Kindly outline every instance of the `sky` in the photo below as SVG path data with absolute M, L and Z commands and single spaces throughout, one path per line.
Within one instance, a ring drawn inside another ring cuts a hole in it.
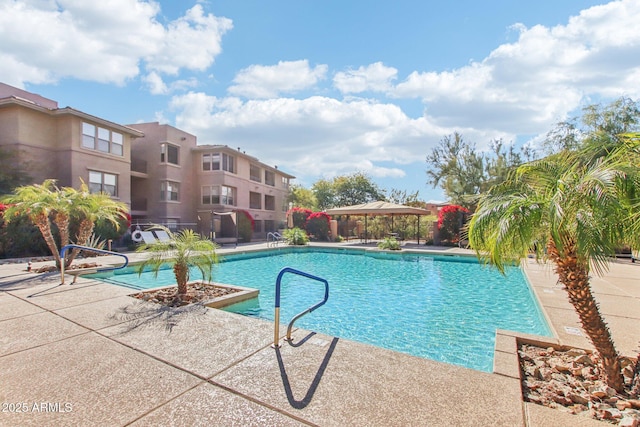
M 60 107 L 68 106 L 120 124 L 159 121 L 196 135 L 200 144 L 223 144 L 238 149 L 297 177 L 295 183 L 309 188 L 316 180 L 364 171 L 380 188 L 418 192 L 421 200 L 446 200 L 442 190 L 427 184 L 426 157 L 443 138 L 456 132 L 485 151 L 492 140 L 536 147 L 557 122 L 576 116 L 587 105 L 607 102 L 623 96 L 638 100 L 640 91 L 640 1 L 540 0 L 535 2 L 459 0 L 455 2 L 423 0 L 290 0 L 152 1 L 130 0 L 0 0 L 0 81 L 58 101 Z

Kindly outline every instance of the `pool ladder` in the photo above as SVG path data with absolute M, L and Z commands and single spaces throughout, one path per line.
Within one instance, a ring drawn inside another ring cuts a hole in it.
M 72 244 L 64 246 L 60 251 L 61 265 L 60 271 L 61 273 L 61 284 L 64 284 L 65 280 L 65 267 L 64 256 L 67 250 L 72 249 L 78 249 L 90 251 L 103 254 L 115 255 L 124 258 L 124 264 L 119 266 L 113 267 L 107 267 L 96 269 L 91 269 L 88 271 L 95 272 L 102 272 L 115 270 L 122 269 L 128 266 L 129 260 L 127 256 L 123 254 L 116 252 L 88 247 L 79 245 Z M 77 278 L 77 275 L 73 281 L 74 283 Z
M 282 235 L 280 233 L 276 232 L 269 232 L 267 235 L 267 247 L 277 247 L 279 244 L 283 239 Z
M 278 274 L 276 282 L 275 307 L 274 322 L 274 341 L 272 347 L 276 348 L 280 347 L 279 340 L 280 301 L 281 289 L 281 281 L 284 274 L 289 273 L 305 277 L 317 281 L 322 282 L 325 287 L 324 298 L 319 302 L 293 317 L 288 326 L 285 340 L 292 341 L 291 334 L 294 322 L 306 314 L 310 313 L 327 302 L 329 294 L 329 285 L 327 280 L 289 267 L 285 267 Z

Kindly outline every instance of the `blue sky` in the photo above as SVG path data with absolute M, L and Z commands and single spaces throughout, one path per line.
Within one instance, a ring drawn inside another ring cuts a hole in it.
M 121 124 L 154 121 L 171 124 L 196 135 L 201 144 L 226 144 L 243 150 L 298 177 L 297 183 L 309 187 L 315 180 L 363 170 L 383 188 L 418 191 L 422 200 L 445 199 L 441 191 L 426 184 L 426 155 L 445 136 L 457 131 L 484 150 L 492 139 L 536 146 L 554 124 L 578 113 L 583 106 L 624 96 L 640 98 L 640 4 L 637 0 L 603 1 L 577 0 L 522 2 L 502 0 L 442 2 L 357 0 L 295 1 L 234 0 L 216 1 L 161 1 L 111 0 L 97 3 L 83 0 L 0 0 L 0 81 L 58 100 L 60 106 L 69 106 Z

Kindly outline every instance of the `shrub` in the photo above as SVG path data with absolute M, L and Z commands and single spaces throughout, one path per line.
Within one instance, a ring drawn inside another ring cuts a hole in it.
M 292 215 L 293 219 L 293 226 L 298 228 L 305 229 L 307 220 L 312 213 L 312 211 L 304 208 L 294 207 L 288 213 L 288 215 Z
M 387 237 L 380 241 L 377 246 L 379 249 L 390 250 L 399 250 L 401 249 L 400 244 L 396 238 L 392 237 Z
M 285 230 L 283 234 L 284 239 L 286 240 L 289 245 L 306 245 L 309 240 L 307 235 L 305 231 L 297 227 Z
M 0 204 L 0 258 L 13 258 L 48 255 L 50 253 L 48 248 L 41 233 L 25 215 L 16 218 L 9 223 L 6 223 L 3 218 L 3 213 L 8 205 Z
M 238 231 L 238 236 L 245 242 L 249 242 L 252 240 L 252 236 L 255 225 L 255 221 L 249 212 L 243 210 L 239 210 L 237 217 L 238 225 L 237 223 Z
M 101 239 L 105 241 L 111 240 L 115 241 L 123 237 L 123 236 L 131 226 L 131 216 L 129 213 L 125 213 L 125 218 L 118 217 L 117 222 L 117 226 L 110 222 L 104 219 L 99 219 L 96 223 L 93 234 Z
M 307 219 L 305 229 L 309 234 L 314 236 L 317 240 L 327 241 L 329 238 L 329 229 L 330 217 L 326 213 L 322 212 L 313 212 Z
M 440 240 L 444 241 L 448 241 L 452 243 L 457 243 L 460 239 L 460 233 L 466 221 L 466 216 L 469 212 L 469 210 L 459 205 L 449 205 L 444 207 L 439 211 L 438 220 L 438 229 L 440 232 Z

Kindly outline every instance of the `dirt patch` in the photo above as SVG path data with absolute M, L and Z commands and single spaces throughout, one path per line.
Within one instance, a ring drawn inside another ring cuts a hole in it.
M 239 289 L 231 288 L 208 283 L 196 282 L 187 284 L 187 293 L 181 296 L 177 294 L 177 286 L 148 291 L 140 292 L 130 296 L 143 300 L 156 303 L 170 307 L 178 307 L 190 304 L 207 302 L 220 297 L 239 292 Z
M 99 263 L 93 262 L 86 262 L 88 263 L 74 264 L 65 268 L 65 271 L 83 269 L 87 269 L 100 267 Z M 52 266 L 44 266 L 40 268 L 34 270 L 35 273 L 43 273 L 56 272 L 60 270 L 54 265 Z
M 635 363 L 632 359 L 623 358 L 622 363 L 625 382 L 625 392 L 619 393 L 607 386 L 601 377 L 597 355 L 581 349 L 572 349 L 563 351 L 552 348 L 543 348 L 531 345 L 522 345 L 518 348 L 523 381 L 522 384 L 524 400 L 575 414 L 609 422 L 613 424 L 632 425 L 636 422 L 640 423 L 640 400 L 631 394 Z

